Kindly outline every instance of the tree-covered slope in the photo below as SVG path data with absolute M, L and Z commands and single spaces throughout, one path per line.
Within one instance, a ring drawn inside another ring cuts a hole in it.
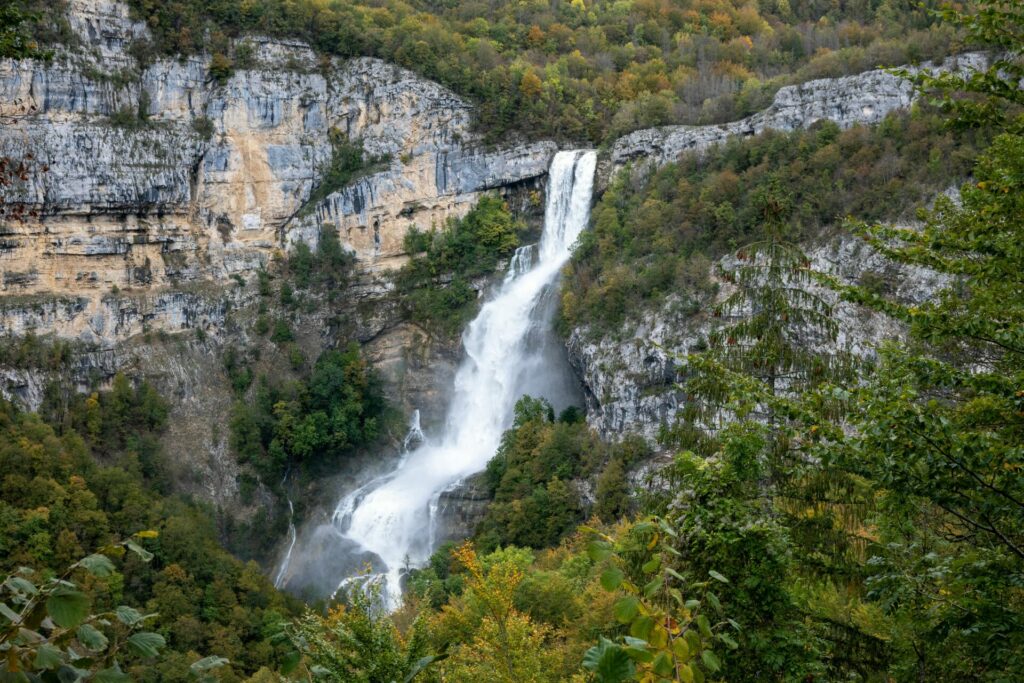
M 145 628 L 162 636 L 167 645 L 157 660 L 129 650 L 121 654 L 121 665 L 134 681 L 189 680 L 191 663 L 213 653 L 231 660 L 220 673 L 221 680 L 241 680 L 263 666 L 279 667 L 283 651 L 270 638 L 297 610 L 297 603 L 274 590 L 256 562 L 243 563 L 222 549 L 212 510 L 170 494 L 157 437 L 166 419 L 166 405 L 146 384 L 135 389 L 120 375 L 109 392 L 74 397 L 70 406 L 47 405 L 48 420 L 19 410 L 5 400 L 0 406 L 0 574 L 12 578 L 19 572 L 37 584 L 51 576 L 63 577 L 67 569 L 82 558 L 145 531 L 139 542 L 154 558 L 146 563 L 133 553 L 123 554 L 110 575 L 82 579 L 93 612 L 102 613 L 124 603 L 151 617 Z M 0 640 L 5 656 L 19 637 L 5 630 Z M 4 613 L 5 627 L 10 625 L 10 614 Z M 5 672 L 5 680 L 22 680 Z M 80 579 L 80 571 L 65 578 Z
M 904 222 L 914 219 L 914 209 L 968 175 L 977 146 L 973 135 L 953 136 L 938 113 L 922 107 L 891 115 L 878 127 L 857 126 L 844 132 L 827 120 L 805 131 L 767 132 L 753 138 L 735 138 L 720 147 L 688 155 L 651 173 L 620 174 L 594 207 L 592 229 L 583 235 L 572 262 L 568 287 L 564 288 L 562 313 L 566 329 L 587 326 L 597 335 L 616 331 L 626 321 L 658 308 L 670 294 L 687 297 L 696 311 L 712 285 L 712 262 L 763 235 L 765 223 L 757 205 L 768 191 L 777 194 L 788 239 L 795 241 L 821 240 L 838 233 L 845 218 Z
M 132 51 L 145 61 L 155 52 L 180 55 L 201 51 L 214 53 L 213 76 L 220 77 L 249 64 L 252 49 L 231 40 L 250 34 L 305 40 L 325 56 L 379 56 L 444 84 L 478 103 L 478 124 L 493 142 L 512 130 L 530 137 L 600 142 L 635 129 L 671 123 L 711 123 L 739 118 L 763 108 L 779 85 L 935 58 L 950 53 L 954 32 L 938 25 L 928 10 L 939 3 L 875 2 L 725 2 L 718 0 L 575 0 L 571 2 L 430 2 L 391 0 L 385 2 L 263 1 L 130 0 L 136 15 L 152 29 L 157 45 L 137 44 Z M 41 24 L 54 34 L 53 22 Z

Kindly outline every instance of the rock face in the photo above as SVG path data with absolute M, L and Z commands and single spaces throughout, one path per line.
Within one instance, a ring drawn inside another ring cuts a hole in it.
M 83 46 L 60 51 L 51 63 L 28 60 L 0 62 L 0 113 L 8 124 L 0 128 L 0 154 L 27 166 L 26 178 L 2 189 L 3 205 L 23 210 L 24 220 L 7 222 L 0 243 L 0 296 L 70 295 L 76 302 L 53 327 L 43 323 L 39 330 L 100 342 L 114 342 L 138 330 L 113 318 L 105 295 L 128 288 L 146 295 L 136 305 L 153 328 L 179 329 L 180 308 L 169 308 L 157 292 L 215 281 L 262 267 L 275 251 L 300 240 L 314 243 L 322 227 L 334 228 L 368 271 L 399 264 L 404 234 L 413 226 L 425 229 L 468 211 L 482 191 L 518 185 L 543 177 L 556 147 L 551 143 L 483 152 L 469 126 L 470 106 L 445 88 L 376 59 L 359 59 L 322 65 L 306 45 L 251 39 L 255 64 L 220 83 L 209 76 L 209 58 L 159 59 L 142 69 L 129 52 L 149 35 L 144 24 L 132 21 L 125 5 L 109 0 L 71 0 L 69 19 Z M 386 158 L 382 168 L 310 207 L 306 202 L 333 153 L 328 134 L 333 128 L 362 143 L 368 156 Z M 8 308 L 2 325 L 13 332 L 34 318 Z
M 459 484 L 455 487 L 442 493 L 438 502 L 438 528 L 444 530 L 444 536 L 438 542 L 459 540 L 472 537 L 476 532 L 476 528 L 484 518 L 491 498 L 481 473 Z
M 637 433 L 654 442 L 663 426 L 672 425 L 685 399 L 678 386 L 680 381 L 679 364 L 682 357 L 701 348 L 717 321 L 707 313 L 715 302 L 722 300 L 730 294 L 729 283 L 717 280 L 718 292 L 712 299 L 700 302 L 698 314 L 680 313 L 680 299 L 678 294 L 669 298 L 661 308 L 645 315 L 640 321 L 627 324 L 614 339 L 610 336 L 594 338 L 586 328 L 573 329 L 568 343 L 570 361 L 587 388 L 588 422 L 605 437 L 614 439 L 625 433 Z M 844 236 L 807 250 L 812 269 L 830 274 L 846 284 L 860 284 L 868 273 L 874 281 L 886 283 L 890 296 L 906 303 L 920 303 L 933 297 L 949 280 L 930 270 L 900 266 L 876 253 L 853 236 Z M 812 286 L 812 291 L 833 307 L 838 333 L 835 343 L 823 344 L 808 339 L 817 351 L 826 352 L 842 349 L 863 358 L 870 357 L 880 341 L 900 339 L 906 330 L 892 318 L 857 305 L 840 301 L 833 290 Z
M 670 126 L 640 130 L 616 140 L 611 153 L 612 169 L 618 169 L 629 161 L 650 162 L 661 164 L 673 161 L 683 152 L 701 150 L 724 141 L 730 136 L 753 136 L 769 129 L 789 131 L 808 127 L 818 120 L 831 120 L 844 129 L 857 124 L 871 124 L 880 122 L 892 111 L 909 107 L 914 97 L 912 84 L 906 80 L 882 70 L 878 70 L 841 78 L 816 80 L 779 89 L 770 108 L 739 121 L 715 126 Z M 987 63 L 986 57 L 979 53 L 967 53 L 949 59 L 934 69 L 947 70 L 984 67 Z
M 425 229 L 466 212 L 484 191 L 540 187 L 556 147 L 550 141 L 494 150 L 484 148 L 470 127 L 471 105 L 443 87 L 376 59 L 322 62 L 305 44 L 250 38 L 251 64 L 220 83 L 210 76 L 209 56 L 156 60 L 143 67 L 134 56 L 149 37 L 147 26 L 132 19 L 126 6 L 113 0 L 70 0 L 69 21 L 81 44 L 58 51 L 53 62 L 0 60 L 0 155 L 25 166 L 24 178 L 0 189 L 2 205 L 22 216 L 0 224 L 0 329 L 17 334 L 34 331 L 108 346 L 144 331 L 218 327 L 224 315 L 217 291 L 233 275 L 245 276 L 297 241 L 315 243 L 322 229 L 334 229 L 368 274 L 401 264 L 404 235 L 413 227 Z M 878 71 L 781 89 L 770 108 L 741 122 L 709 127 L 676 126 L 639 131 L 616 141 L 607 167 L 616 168 L 632 160 L 668 161 L 682 152 L 770 128 L 793 129 L 825 117 L 843 124 L 878 121 L 890 110 L 910 104 L 910 85 L 894 76 Z M 368 156 L 381 160 L 371 172 L 313 204 L 308 201 L 332 155 L 331 130 L 361 142 Z M 980 55 L 965 55 L 944 65 L 951 69 L 983 61 Z
M 229 452 L 226 427 L 235 396 L 224 374 L 222 354 L 229 346 L 253 351 L 256 372 L 287 378 L 292 363 L 284 351 L 250 333 L 258 307 L 265 307 L 253 290 L 254 272 L 300 240 L 313 245 L 323 230 L 333 230 L 357 258 L 358 281 L 343 293 L 339 311 L 270 311 L 291 317 L 299 348 L 310 361 L 339 338 L 357 339 L 386 380 L 390 400 L 407 410 L 421 409 L 426 426 L 440 419 L 458 354 L 395 314 L 381 272 L 403 263 L 403 238 L 413 226 L 424 229 L 466 213 L 484 191 L 500 191 L 519 209 L 544 182 L 556 145 L 550 141 L 491 150 L 470 128 L 471 106 L 438 84 L 376 59 L 322 61 L 303 43 L 250 38 L 252 63 L 221 82 L 211 77 L 209 56 L 139 62 L 149 30 L 116 0 L 69 0 L 69 23 L 80 44 L 58 51 L 52 62 L 0 60 L 0 155 L 24 167 L 24 175 L 0 189 L 0 335 L 50 334 L 83 343 L 65 379 L 82 390 L 123 371 L 152 380 L 173 405 L 167 442 L 173 445 L 181 489 L 238 512 L 238 464 Z M 680 317 L 669 303 L 619 340 L 591 339 L 586 329 L 575 330 L 568 343 L 573 364 L 589 392 L 590 422 L 607 437 L 636 430 L 652 438 L 678 407 L 672 354 L 689 350 L 709 329 L 704 316 Z M 710 127 L 675 126 L 636 132 L 617 141 L 601 167 L 608 173 L 630 162 L 675 160 L 679 153 L 771 128 L 794 129 L 826 117 L 844 125 L 873 122 L 911 101 L 910 85 L 881 71 L 781 89 L 769 109 L 740 122 Z M 360 141 L 368 155 L 381 160 L 363 175 L 312 204 L 309 200 L 332 157 L 331 130 Z M 890 268 L 849 240 L 817 248 L 815 262 L 853 280 L 862 272 Z M 486 504 L 481 488 L 470 483 L 445 495 L 444 503 L 453 535 L 467 535 Z M 50 376 L 43 369 L 0 367 L 0 394 L 37 407 Z M 900 333 L 891 322 L 840 306 L 845 339 L 855 347 Z M 890 273 L 909 296 L 928 296 L 937 283 L 925 273 Z M 945 68 L 981 63 L 979 55 L 965 55 Z M 340 335 L 334 318 L 347 320 Z

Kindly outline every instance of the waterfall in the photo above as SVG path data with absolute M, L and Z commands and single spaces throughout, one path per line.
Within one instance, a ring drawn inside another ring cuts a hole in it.
M 292 554 L 297 540 L 297 531 L 294 522 L 294 507 L 291 498 L 286 493 L 286 497 L 289 509 L 289 536 L 290 542 L 286 553 L 274 578 L 274 588 L 280 588 L 291 563 Z M 290 473 L 290 466 L 286 471 L 281 483 L 282 490 L 284 490 Z
M 482 470 L 497 451 L 503 431 L 511 425 L 514 404 L 527 390 L 536 391 L 545 375 L 553 373 L 535 340 L 550 328 L 553 308 L 549 294 L 577 239 L 588 222 L 596 160 L 593 150 L 556 153 L 550 167 L 544 225 L 540 244 L 517 249 L 504 282 L 463 333 L 465 357 L 457 371 L 445 424 L 439 436 L 424 438 L 415 419 L 418 445 L 406 452 L 392 471 L 347 494 L 338 503 L 330 526 L 313 539 L 324 551 L 318 559 L 322 571 L 344 556 L 334 567 L 347 566 L 334 578 L 339 589 L 351 582 L 358 559 L 372 566 L 372 574 L 359 580 L 382 583 L 389 606 L 397 606 L 401 598 L 400 578 L 405 567 L 425 564 L 434 549 L 439 496 L 465 478 Z

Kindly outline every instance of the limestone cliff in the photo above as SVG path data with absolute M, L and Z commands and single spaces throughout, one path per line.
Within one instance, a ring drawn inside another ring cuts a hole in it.
M 257 316 L 287 317 L 296 336 L 295 347 L 311 362 L 325 348 L 351 338 L 359 341 L 384 378 L 390 400 L 402 409 L 421 408 L 426 423 L 439 419 L 446 398 L 437 391 L 453 370 L 458 351 L 400 318 L 379 271 L 401 263 L 403 235 L 411 226 L 426 228 L 469 210 L 482 191 L 503 191 L 516 206 L 526 206 L 528 193 L 540 189 L 555 145 L 542 143 L 505 149 L 484 148 L 470 128 L 470 106 L 445 88 L 375 59 L 323 62 L 305 45 L 250 37 L 252 62 L 222 82 L 211 77 L 209 56 L 139 62 L 149 34 L 144 24 L 133 21 L 125 5 L 109 0 L 70 0 L 69 21 L 78 43 L 57 49 L 52 62 L 0 60 L 0 154 L 26 166 L 24 177 L 0 190 L 0 209 L 21 215 L 0 223 L 0 334 L 10 339 L 31 333 L 72 340 L 78 345 L 69 366 L 60 368 L 65 384 L 83 390 L 106 382 L 118 371 L 150 380 L 172 405 L 166 444 L 178 489 L 208 500 L 239 517 L 273 502 L 260 491 L 250 505 L 241 504 L 238 466 L 228 446 L 230 412 L 234 397 L 222 357 L 229 348 L 248 358 L 256 372 L 284 379 L 294 373 L 288 352 L 252 331 Z M 312 300 L 298 310 L 286 310 L 258 295 L 255 273 L 299 239 L 315 244 L 321 229 L 333 229 L 358 259 L 352 283 L 331 302 Z M 367 155 L 388 161 L 313 206 L 307 201 L 331 156 L 332 128 L 363 144 Z M 35 408 L 55 370 L 41 367 L 0 367 L 0 393 Z
M 687 313 L 694 307 L 678 305 L 686 293 L 680 292 L 670 296 L 662 306 L 645 314 L 639 321 L 631 321 L 614 335 L 595 336 L 585 327 L 573 330 L 568 341 L 571 362 L 587 388 L 588 422 L 607 438 L 615 438 L 624 433 L 638 433 L 655 443 L 662 427 L 673 423 L 684 399 L 679 368 L 686 354 L 699 350 L 719 321 L 708 313 L 716 302 L 724 300 L 731 293 L 731 284 L 713 276 L 718 292 L 700 301 L 697 314 Z M 832 275 L 845 284 L 862 284 L 867 277 L 890 284 L 888 295 L 910 304 L 926 301 L 948 282 L 944 277 L 925 269 L 900 266 L 873 251 L 857 238 L 847 235 L 811 247 L 807 252 L 813 270 Z M 863 358 L 872 356 L 874 348 L 883 341 L 900 339 L 906 330 L 893 319 L 864 307 L 839 300 L 834 291 L 816 285 L 812 291 L 832 307 L 838 330 L 836 342 L 815 348 L 822 352 L 842 350 Z M 727 266 L 729 258 L 721 260 Z
M 402 238 L 411 227 L 425 228 L 466 212 L 484 191 L 499 191 L 523 208 L 530 193 L 542 190 L 555 145 L 549 141 L 489 149 L 471 129 L 472 105 L 443 87 L 376 59 L 324 60 L 302 43 L 250 37 L 247 64 L 222 80 L 212 77 L 209 56 L 155 60 L 147 51 L 148 29 L 115 0 L 69 0 L 69 22 L 77 43 L 58 48 L 52 62 L 0 60 L 0 154 L 25 167 L 17 181 L 0 189 L 0 208 L 21 217 L 0 221 L 0 333 L 10 337 L 33 333 L 74 340 L 82 345 L 66 375 L 81 390 L 120 371 L 150 378 L 173 404 L 170 435 L 183 489 L 238 512 L 238 466 L 229 452 L 226 427 L 233 395 L 223 371 L 222 353 L 230 347 L 251 351 L 260 372 L 281 376 L 291 372 L 287 354 L 251 332 L 260 306 L 253 275 L 299 240 L 313 244 L 324 229 L 333 230 L 357 258 L 356 277 L 332 308 L 313 306 L 291 315 L 298 346 L 309 360 L 341 338 L 357 338 L 386 379 L 390 399 L 405 409 L 421 408 L 426 425 L 439 418 L 458 353 L 397 316 L 380 273 L 403 262 Z M 568 343 L 575 367 L 589 392 L 590 421 L 607 436 L 638 430 L 652 437 L 677 406 L 672 352 L 685 352 L 707 329 L 703 317 L 681 319 L 667 306 L 618 339 L 591 339 L 584 328 L 574 331 Z M 887 112 L 911 103 L 910 85 L 884 72 L 782 88 L 769 109 L 740 122 L 708 127 L 673 126 L 635 132 L 617 141 L 601 162 L 604 175 L 627 164 L 671 161 L 680 153 L 769 128 L 794 129 L 827 117 L 845 126 L 879 121 Z M 383 163 L 316 202 L 308 201 L 332 156 L 331 130 L 338 130 Z M 0 393 L 38 406 L 49 372 L 40 368 L 0 368 Z M 840 307 L 845 333 L 857 345 L 897 333 L 890 322 Z M 869 254 L 850 259 L 854 244 L 840 241 L 813 252 L 822 266 L 880 268 Z M 450 495 L 457 520 L 460 507 L 480 507 L 474 491 Z M 927 293 L 922 274 L 902 274 L 909 292 Z M 983 59 L 967 54 L 944 65 L 954 69 Z
M 216 325 L 216 312 L 183 300 L 169 305 L 166 293 L 262 268 L 274 252 L 300 239 L 313 243 L 322 226 L 332 226 L 368 272 L 395 264 L 402 253 L 402 237 L 411 226 L 426 228 L 469 210 L 481 191 L 512 186 L 544 175 L 555 148 L 552 143 L 485 151 L 469 128 L 470 106 L 445 88 L 373 58 L 321 63 L 307 46 L 252 38 L 252 65 L 221 82 L 211 77 L 208 56 L 157 60 L 143 67 L 131 54 L 147 39 L 146 25 L 132 21 L 125 6 L 110 0 L 72 0 L 69 19 L 80 45 L 59 49 L 53 62 L 5 60 L 0 65 L 0 155 L 26 164 L 26 178 L 3 189 L 3 204 L 22 208 L 24 220 L 7 221 L 0 249 L 0 293 L 4 298 L 3 326 L 16 334 L 31 329 L 108 344 L 148 329 L 182 329 L 187 319 Z M 368 155 L 387 158 L 386 167 L 308 207 L 306 202 L 331 156 L 330 129 L 362 142 Z M 137 315 L 125 314 L 121 299 L 110 294 L 130 289 Z M 31 314 L 25 304 L 39 302 L 48 311 Z
M 714 126 L 669 126 L 640 130 L 622 137 L 615 142 L 611 152 L 612 169 L 618 169 L 629 162 L 660 164 L 673 161 L 686 151 L 699 151 L 733 136 L 754 136 L 768 129 L 789 131 L 806 128 L 818 120 L 831 120 L 844 129 L 857 124 L 879 124 L 891 111 L 908 108 L 914 100 L 913 86 L 910 82 L 885 70 L 876 70 L 845 77 L 817 80 L 781 88 L 768 108 L 742 120 Z M 978 68 L 987 65 L 987 57 L 980 53 L 965 53 L 927 67 L 905 67 L 910 74 L 925 68 L 939 71 Z

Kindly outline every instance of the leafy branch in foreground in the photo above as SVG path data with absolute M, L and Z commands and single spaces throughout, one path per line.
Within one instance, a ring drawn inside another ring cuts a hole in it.
M 157 537 L 157 531 L 140 531 L 132 538 L 108 546 L 72 564 L 62 575 L 40 580 L 33 569 L 23 567 L 5 579 L 0 588 L 0 655 L 5 664 L 0 677 L 3 681 L 94 681 L 98 683 L 118 683 L 132 680 L 122 671 L 121 662 L 126 655 L 146 659 L 157 657 L 165 645 L 165 638 L 158 633 L 143 630 L 145 623 L 158 615 L 144 614 L 129 606 L 121 605 L 109 611 L 92 613 L 92 598 L 83 589 L 86 584 L 111 577 L 116 571 L 110 556 L 119 557 L 130 551 L 145 563 L 154 557 L 138 541 Z M 228 662 L 220 657 L 208 657 L 193 664 L 192 671 L 199 674 Z
M 713 624 L 709 614 L 722 614 L 722 605 L 711 588 L 714 582 L 729 583 L 726 577 L 714 570 L 708 572 L 709 580 L 689 581 L 672 566 L 682 554 L 674 546 L 680 535 L 662 518 L 652 517 L 634 524 L 619 540 L 584 526 L 594 537 L 587 549 L 591 559 L 607 566 L 599 578 L 603 589 L 621 594 L 614 607 L 615 620 L 630 630 L 619 643 L 604 637 L 584 654 L 583 665 L 602 683 L 615 683 L 631 680 L 654 683 L 666 681 L 701 682 L 721 669 L 721 663 L 713 648 L 717 644 L 736 650 L 737 644 L 729 632 L 741 628 L 735 620 L 723 617 Z

